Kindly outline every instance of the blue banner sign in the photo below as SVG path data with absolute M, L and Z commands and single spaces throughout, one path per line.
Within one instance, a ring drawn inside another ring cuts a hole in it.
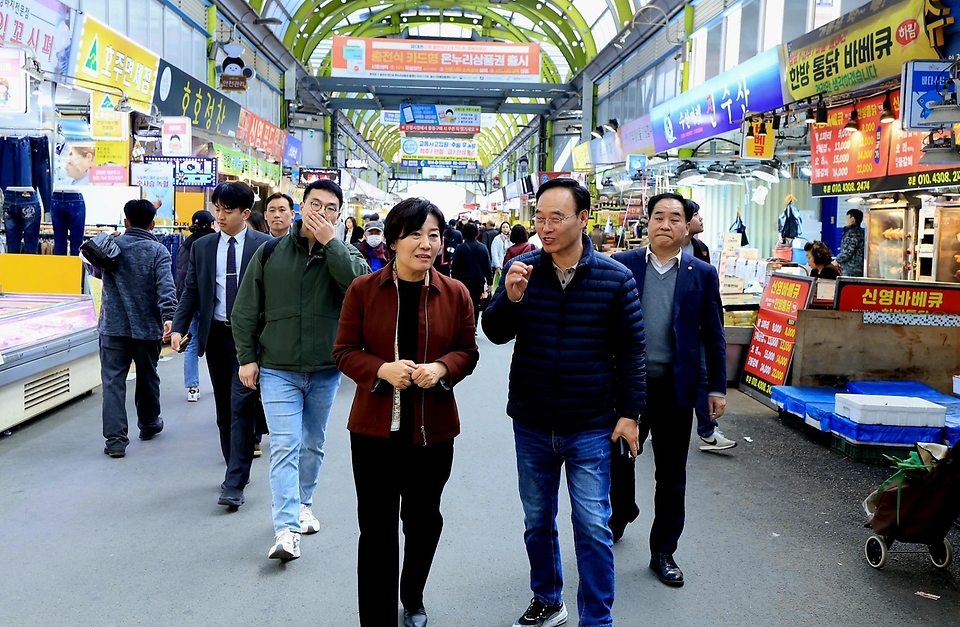
M 770 111 L 782 106 L 788 101 L 785 80 L 785 47 L 781 44 L 764 52 L 654 108 L 650 113 L 656 151 L 661 152 L 708 139 L 738 129 L 747 114 L 758 114 Z

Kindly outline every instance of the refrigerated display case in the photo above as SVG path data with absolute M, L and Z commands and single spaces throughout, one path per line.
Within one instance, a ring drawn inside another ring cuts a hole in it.
M 936 224 L 934 242 L 934 262 L 933 272 L 935 282 L 960 283 L 960 205 L 936 207 Z
M 89 296 L 22 294 L 0 294 L 0 408 L 0 430 L 7 429 L 92 390 L 100 384 L 97 320 L 93 299 Z
M 917 213 L 916 208 L 895 206 L 871 206 L 867 215 L 867 277 L 884 279 L 905 280 L 913 278 L 913 256 L 916 239 Z

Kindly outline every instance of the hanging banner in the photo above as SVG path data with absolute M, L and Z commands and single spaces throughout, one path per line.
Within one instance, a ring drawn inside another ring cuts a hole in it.
M 481 106 L 458 106 L 409 104 L 402 106 L 399 112 L 400 118 L 399 130 L 403 132 L 475 134 L 480 132 L 481 124 Z
M 176 187 L 215 187 L 217 183 L 217 159 L 208 158 L 190 157 L 179 158 L 175 157 L 146 157 L 143 162 L 150 163 L 167 163 L 173 167 L 173 182 Z
M 620 126 L 618 132 L 621 142 L 621 148 L 625 154 L 639 154 L 648 156 L 652 156 L 656 153 L 650 115 L 648 114 Z
M 164 117 L 161 133 L 161 154 L 166 157 L 187 157 L 191 155 L 192 149 L 192 129 L 191 120 L 186 117 Z
M 37 60 L 42 70 L 62 74 L 70 74 L 69 60 L 71 52 L 73 11 L 68 7 L 55 0 L 5 0 L 0 3 L 0 45 L 9 44 L 13 47 L 26 47 L 29 51 L 29 56 Z
M 339 169 L 325 168 L 300 168 L 300 185 L 305 186 L 317 180 L 331 180 L 339 185 L 341 174 Z
M 130 185 L 141 187 L 141 198 L 151 201 L 157 209 L 156 220 L 157 226 L 173 226 L 175 221 L 174 198 L 174 165 L 168 161 L 156 162 L 132 163 L 130 167 Z
M 828 109 L 828 124 L 813 126 L 811 142 L 812 160 L 811 182 L 813 196 L 821 196 L 872 192 L 878 190 L 882 180 L 887 174 L 887 165 L 891 138 L 893 134 L 892 124 L 881 124 L 880 119 L 884 98 L 883 94 L 849 105 Z M 859 131 L 849 131 L 844 128 L 849 121 L 855 105 L 858 115 Z
M 949 54 L 947 33 L 955 28 L 955 13 L 949 7 L 954 1 L 908 0 L 874 0 L 869 3 L 787 44 L 789 54 L 787 72 L 790 93 L 794 101 L 822 94 L 841 93 L 900 76 L 903 63 L 914 60 L 937 60 Z
M 592 159 L 591 142 L 583 142 L 574 147 L 572 151 L 573 168 L 577 171 L 591 171 L 593 163 Z
M 227 136 L 236 137 L 241 115 L 241 106 L 225 95 L 161 59 L 159 77 L 153 98 L 153 104 L 157 106 L 162 116 L 182 116 L 189 117 L 193 126 L 210 132 Z
M 28 79 L 26 74 L 22 69 L 27 55 L 23 50 L 0 48 L 0 114 L 25 114 L 27 110 Z
M 130 146 L 128 141 L 97 141 L 95 145 L 96 149 L 95 160 L 96 165 L 90 168 L 89 182 L 94 185 L 125 186 L 129 184 L 128 168 L 130 161 Z
M 785 384 L 795 346 L 798 311 L 808 308 L 812 296 L 815 278 L 774 273 L 771 277 L 764 290 L 740 385 L 740 391 L 770 397 L 773 386 Z
M 146 114 L 150 114 L 150 104 L 153 98 L 160 59 L 156 54 L 88 15 L 84 14 L 82 20 L 78 21 L 74 38 L 72 75 L 77 77 L 76 84 L 81 87 L 100 86 L 121 92 L 128 98 L 133 108 Z
M 375 38 L 363 38 L 335 36 L 333 40 L 331 74 L 336 77 L 365 78 L 384 78 L 400 80 L 427 80 L 513 82 L 539 82 L 541 77 L 541 52 L 539 44 L 440 41 Z
M 607 132 L 603 137 L 595 139 L 590 142 L 590 147 L 592 158 L 592 163 L 596 165 L 606 165 L 622 163 L 624 162 L 623 152 L 619 140 L 619 135 L 616 133 Z
M 477 142 L 471 140 L 428 139 L 417 138 L 407 138 L 401 141 L 402 157 L 408 159 L 455 160 L 465 161 L 469 160 L 476 161 L 478 154 Z
M 283 158 L 285 141 L 288 134 L 281 129 L 244 108 L 241 111 L 240 122 L 237 134 L 237 138 L 240 142 L 258 149 L 279 162 Z
M 741 137 L 741 142 L 740 151 L 741 159 L 750 160 L 771 160 L 774 156 L 776 144 L 776 132 L 762 122 L 749 122 L 745 122 L 745 129 Z M 750 128 L 753 132 L 747 133 L 746 128 Z
M 440 167 L 450 169 L 463 169 L 474 170 L 478 169 L 476 161 L 445 160 L 433 159 L 402 159 L 400 166 L 405 167 L 417 168 Z
M 661 152 L 714 137 L 730 131 L 738 130 L 748 113 L 762 113 L 782 107 L 789 100 L 783 76 L 785 46 L 778 45 L 699 85 L 654 108 L 650 114 L 656 152 Z
M 220 144 L 214 143 L 214 149 L 221 173 L 227 175 L 240 177 L 246 174 L 250 171 L 250 158 L 242 152 L 227 147 Z
M 119 96 L 97 92 L 91 92 L 91 127 L 92 139 L 100 141 L 119 141 L 129 139 L 129 114 L 117 111 L 116 107 L 119 101 Z
M 298 165 L 302 156 L 302 141 L 290 134 L 287 134 L 285 138 L 285 144 L 283 160 L 282 161 L 283 165 L 290 166 L 292 167 Z

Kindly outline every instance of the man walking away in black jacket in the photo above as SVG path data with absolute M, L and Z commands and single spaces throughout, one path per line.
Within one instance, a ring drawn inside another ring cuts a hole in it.
M 104 453 L 113 458 L 123 458 L 129 441 L 126 407 L 126 380 L 132 361 L 136 366 L 136 384 L 135 399 L 140 440 L 150 440 L 163 430 L 163 422 L 160 416 L 160 383 L 157 366 L 162 344 L 169 336 L 176 305 L 176 294 L 169 251 L 152 235 L 156 210 L 152 203 L 146 200 L 130 200 L 124 208 L 126 232 L 115 240 L 121 251 L 118 269 L 112 272 L 87 266 L 93 275 L 103 280 L 102 300 L 99 324 L 102 391 L 103 398 L 102 407 L 103 434 L 106 441 Z
M 452 269 L 452 278 L 457 279 L 467 287 L 473 303 L 475 324 L 479 321 L 480 310 L 479 305 L 486 285 L 492 285 L 492 272 L 489 252 L 483 244 L 477 241 L 478 229 L 476 225 L 469 223 L 462 227 L 462 233 L 465 239 L 464 243 L 458 246 L 453 258 Z

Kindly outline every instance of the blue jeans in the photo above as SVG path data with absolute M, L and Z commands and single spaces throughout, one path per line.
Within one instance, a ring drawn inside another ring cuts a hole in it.
M 562 435 L 533 428 L 514 421 L 514 428 L 519 480 L 519 491 L 524 511 L 525 543 L 531 568 L 531 588 L 535 597 L 546 605 L 557 605 L 562 601 L 563 577 L 556 519 L 558 511 L 561 468 L 566 465 L 567 484 L 572 508 L 572 519 L 579 576 L 578 601 L 580 627 L 606 627 L 614 624 L 611 613 L 615 590 L 613 536 L 608 524 L 611 514 L 610 499 L 611 428 Z
M 189 327 L 189 332 L 193 338 L 187 346 L 183 353 L 184 359 L 184 388 L 199 387 L 199 368 L 198 345 L 199 341 L 197 338 L 198 329 L 199 313 L 195 313 L 192 321 Z
M 68 255 L 68 241 L 69 243 L 69 254 L 76 256 L 80 253 L 80 246 L 83 242 L 86 210 L 84 198 L 80 193 L 58 191 L 52 193 L 52 204 L 50 209 L 51 219 L 54 231 L 54 255 Z
M 700 437 L 710 437 L 718 426 L 718 422 L 710 417 L 710 413 L 708 401 L 709 395 L 707 373 L 705 359 L 705 352 L 701 346 L 701 361 L 700 378 L 695 407 L 695 411 L 697 422 L 697 432 Z
M 272 508 L 275 533 L 279 533 L 285 529 L 300 533 L 299 512 L 301 504 L 311 506 L 313 494 L 317 485 L 324 453 L 323 448 L 330 411 L 340 383 L 341 372 L 333 369 L 310 373 L 304 373 L 264 369 L 259 372 L 262 401 L 270 434 L 270 482 L 272 494 Z
M 0 189 L 6 190 L 9 186 L 33 187 L 34 181 L 30 139 L 25 137 L 0 138 Z
M 6 235 L 7 253 L 39 254 L 39 233 L 42 213 L 38 196 L 35 191 L 7 191 L 4 196 L 3 209 L 4 224 Z

